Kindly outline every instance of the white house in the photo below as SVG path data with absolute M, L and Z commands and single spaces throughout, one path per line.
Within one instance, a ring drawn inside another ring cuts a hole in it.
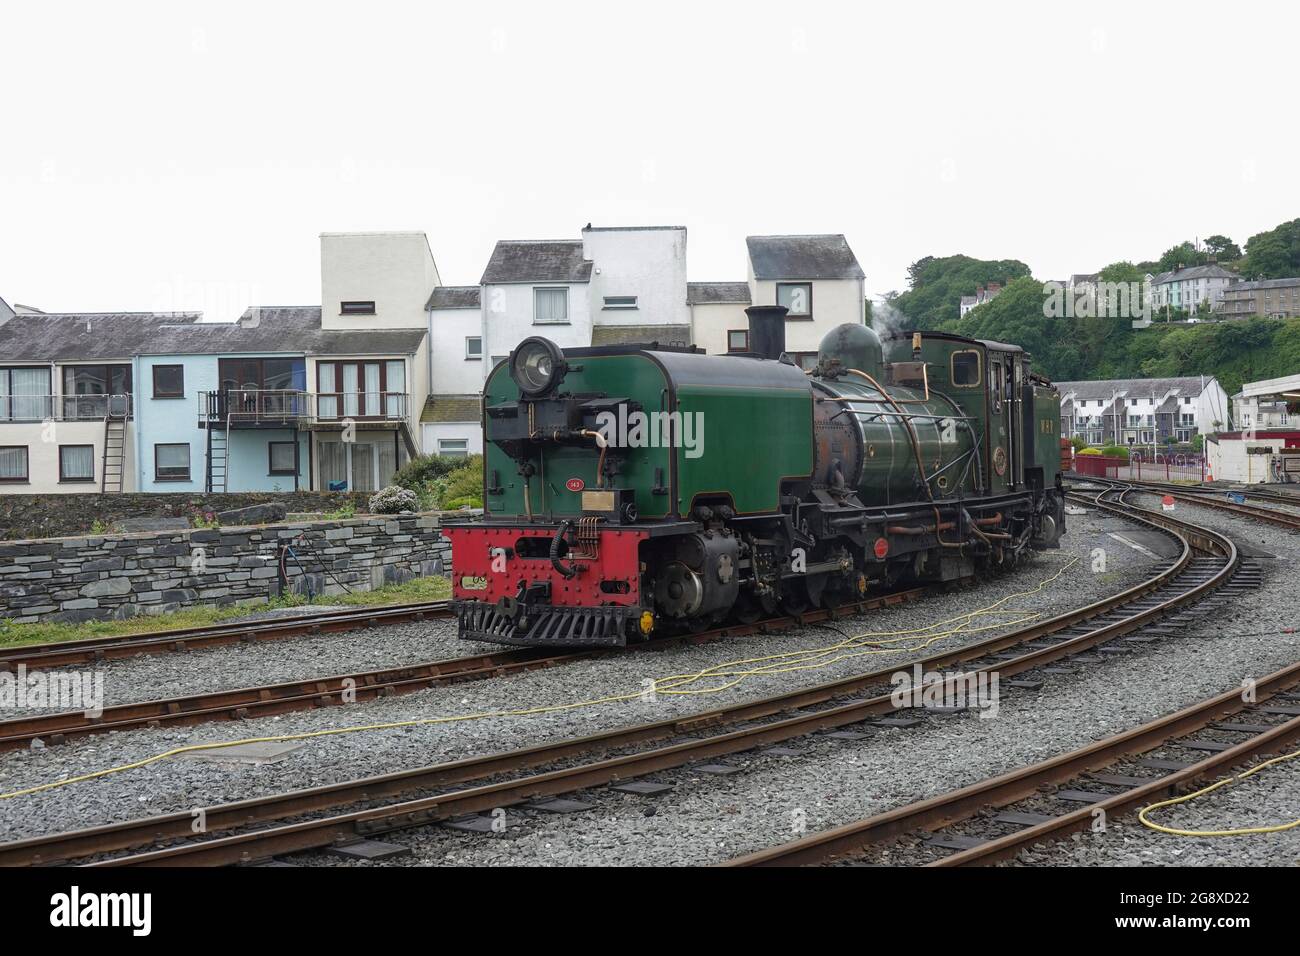
M 1062 438 L 1078 436 L 1094 446 L 1110 443 L 1126 446 L 1163 445 L 1167 439 L 1188 443 L 1196 434 L 1207 434 L 1230 426 L 1228 396 L 1215 377 L 1194 377 L 1056 382 L 1061 398 L 1061 418 Z
M 465 455 L 482 451 L 481 424 L 481 391 L 491 364 L 484 353 L 484 327 L 480 286 L 447 286 L 434 289 L 427 304 L 429 331 L 432 393 L 428 397 L 421 416 L 422 444 L 426 454 Z
M 747 282 L 691 283 L 686 300 L 690 306 L 693 340 L 710 352 L 745 351 L 749 349 L 745 308 L 750 305 L 783 305 L 789 310 L 786 317 L 787 352 L 803 367 L 815 365 L 818 346 L 825 334 L 839 324 L 865 322 L 865 276 L 843 234 L 817 235 L 747 236 Z
M 1181 266 L 1169 272 L 1147 277 L 1151 290 L 1151 306 L 1154 311 L 1169 309 L 1182 309 L 1195 312 L 1198 308 L 1218 309 L 1225 289 L 1231 284 L 1239 280 L 1240 276 L 1215 264 L 1187 268 Z

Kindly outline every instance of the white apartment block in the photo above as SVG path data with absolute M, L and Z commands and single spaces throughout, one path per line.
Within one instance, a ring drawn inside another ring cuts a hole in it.
M 1184 377 L 1180 378 L 1063 382 L 1055 383 L 1061 395 L 1061 437 L 1081 437 L 1090 445 L 1161 446 L 1170 438 L 1178 442 L 1189 442 L 1197 434 L 1206 434 L 1229 427 L 1230 419 L 1227 395 L 1214 377 Z
M 1182 309 L 1193 313 L 1199 308 L 1218 309 L 1225 289 L 1231 284 L 1239 280 L 1240 276 L 1215 264 L 1183 268 L 1147 277 L 1151 288 L 1151 307 L 1156 312 L 1168 309 Z

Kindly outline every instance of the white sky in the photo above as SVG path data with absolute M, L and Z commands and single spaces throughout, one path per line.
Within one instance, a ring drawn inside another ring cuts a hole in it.
M 206 309 L 210 318 L 234 318 L 247 304 L 319 304 L 319 232 L 358 229 L 424 229 L 447 284 L 475 284 L 497 238 L 578 238 L 582 225 L 687 225 L 690 279 L 743 279 L 745 234 L 844 232 L 865 268 L 869 294 L 904 287 L 906 265 L 925 254 L 1023 259 L 1044 280 L 1097 269 L 1112 260 L 1149 258 L 1185 238 L 1223 232 L 1238 241 L 1300 214 L 1300 128 L 1295 116 L 1297 19 L 1282 3 L 896 3 L 887 8 L 848 3 L 496 3 L 5 3 L 0 9 L 0 296 L 49 310 Z

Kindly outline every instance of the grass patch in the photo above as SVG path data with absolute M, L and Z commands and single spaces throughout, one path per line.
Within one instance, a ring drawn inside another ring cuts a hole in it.
M 450 595 L 450 582 L 442 576 L 416 578 L 404 583 L 385 586 L 376 590 L 331 596 L 319 596 L 310 601 L 301 596 L 288 596 L 253 605 L 239 606 L 200 606 L 169 613 L 150 616 L 143 615 L 119 621 L 90 621 L 76 624 L 51 622 L 16 624 L 7 619 L 0 619 L 0 647 L 12 647 L 30 644 L 133 635 L 143 636 L 165 630 L 207 626 L 272 608 L 302 607 L 306 609 L 318 605 L 383 606 L 447 599 Z

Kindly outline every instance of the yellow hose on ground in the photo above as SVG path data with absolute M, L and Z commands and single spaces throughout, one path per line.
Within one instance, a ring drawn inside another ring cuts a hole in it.
M 842 661 L 869 654 L 902 653 L 922 650 L 947 637 L 1025 624 L 1042 616 L 1036 613 L 998 610 L 1009 601 L 1039 594 L 1080 560 L 1074 558 L 1030 589 L 1008 595 L 988 605 L 924 627 L 906 630 L 860 633 L 830 645 L 720 663 L 693 673 L 654 678 L 649 688 L 622 694 L 554 705 L 363 725 L 294 734 L 246 738 L 233 741 L 189 745 L 165 751 L 140 760 L 47 783 L 0 794 L 2 801 L 141 768 L 189 752 L 214 750 L 256 743 L 283 742 L 415 726 L 437 725 L 492 718 L 536 716 L 598 706 L 642 700 L 648 692 L 685 696 L 718 693 L 736 686 L 753 677 L 785 674 L 823 668 Z M 972 626 L 978 618 L 998 614 L 1020 614 L 1014 619 Z M 733 678 L 717 685 L 694 689 L 684 689 L 710 678 Z M 919 637 L 920 643 L 900 648 L 886 646 Z
M 1148 818 L 1149 813 L 1170 806 L 1186 803 L 1216 790 L 1230 783 L 1243 780 L 1268 767 L 1300 756 L 1300 749 L 1268 760 L 1238 775 L 1226 778 L 1187 795 L 1155 803 L 1145 807 L 1138 813 L 1138 819 L 1147 827 L 1166 834 L 1193 837 L 1221 837 L 1282 832 L 1300 827 L 1300 819 L 1287 823 L 1268 826 L 1215 830 L 1190 830 L 1168 827 L 1155 823 Z

